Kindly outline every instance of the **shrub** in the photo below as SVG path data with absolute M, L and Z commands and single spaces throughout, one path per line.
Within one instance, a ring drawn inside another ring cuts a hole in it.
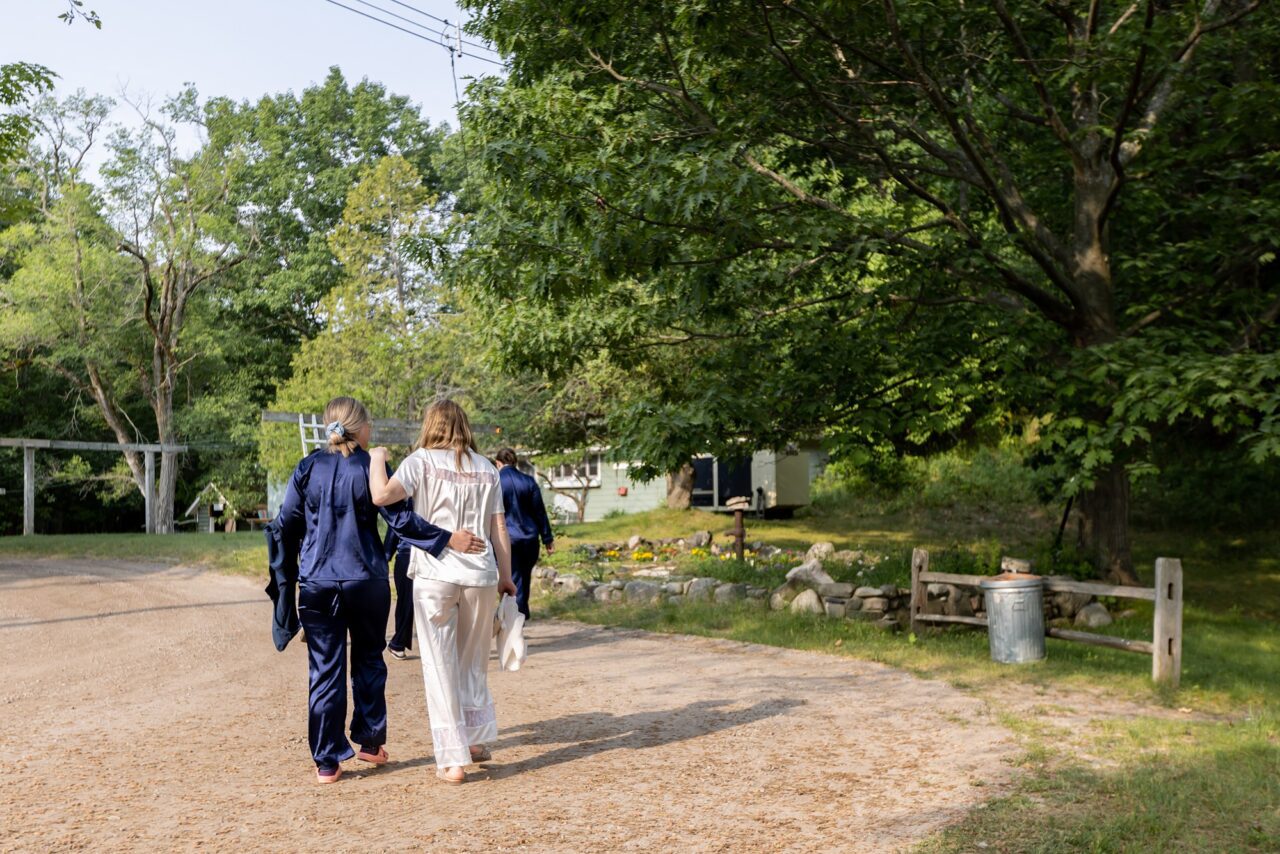
M 731 556 L 708 556 L 689 558 L 681 568 L 684 573 L 699 576 L 712 577 L 730 583 L 745 583 L 760 587 L 774 588 L 784 582 L 786 573 L 796 562 L 794 558 L 783 559 L 751 557 L 740 561 Z
M 833 462 L 814 483 L 811 492 L 811 512 L 820 514 L 838 512 L 888 513 L 917 509 L 965 508 L 980 510 L 1036 505 L 1037 475 L 1027 466 L 1017 444 L 1009 441 L 998 446 L 953 450 L 928 457 L 904 457 L 901 461 L 902 468 L 889 483 L 877 479 L 863 469 L 847 461 Z

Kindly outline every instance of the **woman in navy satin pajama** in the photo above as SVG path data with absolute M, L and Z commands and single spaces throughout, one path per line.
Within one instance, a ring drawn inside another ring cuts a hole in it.
M 385 694 L 387 668 L 382 656 L 390 604 L 387 563 L 376 525 L 379 513 L 402 540 L 437 556 L 447 548 L 476 553 L 485 550 L 484 541 L 465 531 L 450 533 L 430 524 L 412 511 L 409 501 L 378 509 L 370 502 L 367 446 L 371 431 L 370 417 L 362 404 L 347 396 L 331 400 L 324 414 L 329 445 L 304 457 L 291 477 L 277 521 L 285 542 L 299 549 L 297 605 L 308 651 L 310 684 L 309 703 L 309 740 L 319 783 L 335 782 L 341 775 L 340 762 L 354 756 L 377 765 L 386 763 L 387 716 Z M 354 706 L 350 728 L 351 739 L 362 747 L 356 754 L 345 734 L 348 634 L 350 638 L 351 684 Z

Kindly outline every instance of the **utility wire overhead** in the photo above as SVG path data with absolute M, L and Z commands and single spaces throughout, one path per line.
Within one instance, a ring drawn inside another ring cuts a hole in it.
M 447 19 L 437 16 L 404 2 L 400 0 L 389 0 L 387 1 L 404 8 L 408 9 L 435 21 L 450 26 L 457 26 Z M 464 39 L 460 39 L 461 43 L 497 53 L 497 51 L 490 46 L 474 42 Z
M 464 56 L 498 66 L 503 68 L 503 63 L 497 60 L 462 51 L 451 46 L 442 41 L 432 39 L 420 33 L 403 27 L 334 0 L 323 0 L 328 3 L 419 39 L 447 50 L 452 55 Z M 439 34 L 444 38 L 448 38 L 447 34 Z
M 453 42 L 457 37 L 445 31 L 438 30 L 379 6 L 367 0 L 354 0 L 361 5 L 373 9 L 383 14 L 402 21 L 448 41 Z M 492 48 L 488 48 L 482 45 L 476 45 L 477 47 L 494 52 Z M 450 27 L 456 26 L 445 21 L 446 25 Z M 458 39 L 468 45 L 473 43 Z
M 415 27 L 442 38 L 450 38 L 448 33 L 425 25 L 412 19 L 383 8 L 367 0 L 354 0 L 354 2 L 383 14 L 407 23 L 411 26 Z
M 440 17 L 411 5 L 400 0 L 388 0 L 396 5 L 408 9 L 426 17 L 441 23 L 447 24 L 451 23 L 448 20 Z

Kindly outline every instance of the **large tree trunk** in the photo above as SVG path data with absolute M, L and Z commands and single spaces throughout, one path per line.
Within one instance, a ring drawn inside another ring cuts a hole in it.
M 667 475 L 667 494 L 666 503 L 668 508 L 675 509 L 689 509 L 691 505 L 691 497 L 694 484 L 694 469 L 691 463 L 686 463 L 677 471 Z
M 157 346 L 156 351 L 157 377 L 161 379 L 153 391 L 152 407 L 156 422 L 158 442 L 164 445 L 175 445 L 176 438 L 173 427 L 173 388 L 176 383 L 176 370 Z M 178 468 L 178 458 L 175 452 L 163 451 L 160 456 L 160 468 L 158 472 L 153 506 L 154 518 L 154 531 L 159 534 L 175 533 L 174 508 L 176 496 L 176 480 Z
M 1079 546 L 1090 558 L 1100 574 L 1117 584 L 1140 585 L 1133 568 L 1129 529 L 1130 483 L 1129 476 L 1122 462 L 1117 461 L 1098 473 L 1094 488 L 1082 495 L 1079 504 L 1080 511 Z
M 155 533 L 168 534 L 175 532 L 174 511 L 176 496 L 176 480 L 178 465 L 177 454 L 173 452 L 162 452 L 160 469 L 157 480 L 154 508 L 155 516 Z
M 1076 310 L 1074 343 L 1081 350 L 1112 343 L 1119 337 L 1114 301 L 1114 284 L 1106 236 L 1105 217 L 1116 175 L 1103 138 L 1092 129 L 1078 141 L 1076 151 L 1081 159 L 1075 170 L 1075 220 L 1072 234 L 1071 259 Z M 1096 472 L 1094 487 L 1080 497 L 1080 547 L 1090 558 L 1098 574 L 1118 584 L 1139 584 L 1133 566 L 1129 535 L 1130 482 L 1124 461 L 1116 458 L 1107 467 Z M 1092 87 L 1081 91 L 1075 104 L 1077 115 L 1086 118 L 1097 114 L 1098 94 Z M 1105 420 L 1105 412 L 1096 414 Z

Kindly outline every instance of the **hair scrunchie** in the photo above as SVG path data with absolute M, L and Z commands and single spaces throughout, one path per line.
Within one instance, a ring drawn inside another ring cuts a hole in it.
M 331 435 L 335 435 L 341 438 L 345 437 L 346 432 L 341 422 L 335 420 L 326 425 L 326 434 Z

